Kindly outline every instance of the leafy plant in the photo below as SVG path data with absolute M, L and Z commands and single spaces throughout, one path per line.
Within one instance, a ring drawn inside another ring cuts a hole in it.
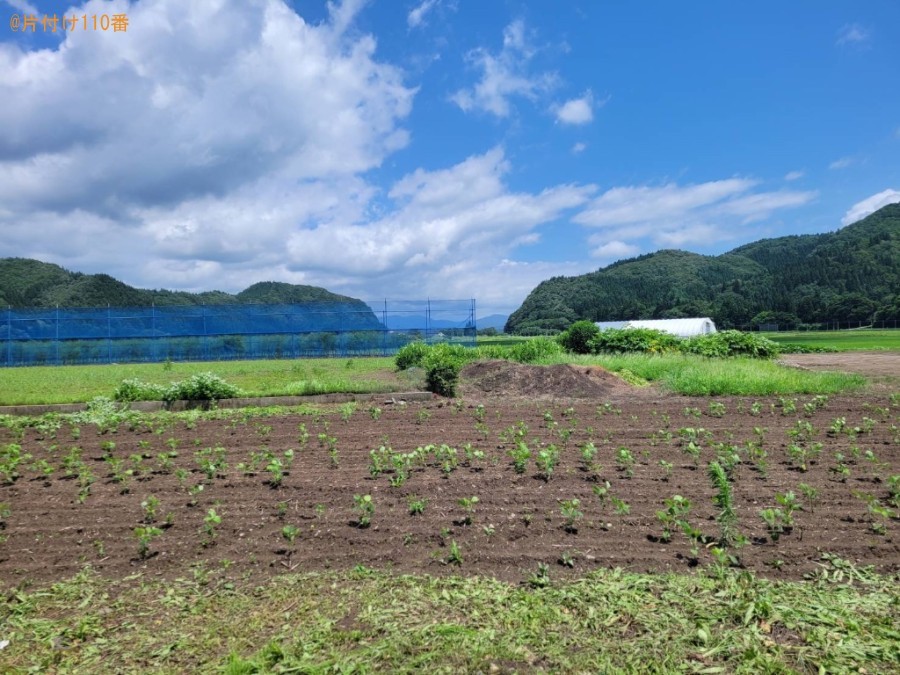
M 464 525 L 471 525 L 475 511 L 475 508 L 479 501 L 478 496 L 473 496 L 466 498 L 462 498 L 458 500 L 458 504 L 464 509 L 465 513 L 463 521 Z
M 708 474 L 713 486 L 717 491 L 713 501 L 719 510 L 716 519 L 720 527 L 720 546 L 732 546 L 739 540 L 736 532 L 737 522 L 737 517 L 734 506 L 732 486 L 725 471 L 719 462 L 713 461 L 708 464 Z
M 293 546 L 296 539 L 300 533 L 300 529 L 294 525 L 289 524 L 282 527 L 281 533 L 283 538 L 288 541 L 289 544 Z
M 538 451 L 535 461 L 539 471 L 539 475 L 546 481 L 549 481 L 559 461 L 559 450 L 555 445 L 551 444 Z
M 635 459 L 630 450 L 624 447 L 620 447 L 617 451 L 616 458 L 616 462 L 619 470 L 625 473 L 626 478 L 633 478 L 634 472 Z
M 410 515 L 419 515 L 423 514 L 427 505 L 427 499 L 419 497 L 415 495 L 409 495 L 407 498 L 408 507 Z
M 160 502 L 158 498 L 153 495 L 150 495 L 142 501 L 141 505 L 144 515 L 143 521 L 148 524 L 156 522 L 157 512 Z
M 509 453 L 513 461 L 513 468 L 516 473 L 523 474 L 527 469 L 527 464 L 532 455 L 532 453 L 524 441 L 519 441 L 514 449 L 511 449 Z
M 691 505 L 690 501 L 680 495 L 674 495 L 673 497 L 665 500 L 666 510 L 661 510 L 656 512 L 656 516 L 663 526 L 662 541 L 667 542 L 671 541 L 671 537 L 675 528 L 682 528 L 690 511 Z
M 221 523 L 222 517 L 216 512 L 215 508 L 210 508 L 204 518 L 204 523 L 203 532 L 206 534 L 207 538 L 203 545 L 208 546 L 212 544 L 217 536 L 217 528 Z
M 145 559 L 149 557 L 149 551 L 151 542 L 163 533 L 161 529 L 151 526 L 134 527 L 133 533 L 138 541 L 138 554 L 141 559 Z
M 576 498 L 568 500 L 564 500 L 560 502 L 560 509 L 563 516 L 566 520 L 565 528 L 567 532 L 577 533 L 577 522 L 584 516 L 583 512 L 579 510 L 580 500 Z
M 463 562 L 463 559 L 460 548 L 455 540 L 452 540 L 449 547 L 449 552 L 447 560 L 447 564 L 454 564 L 458 566 L 461 566 Z
M 361 528 L 370 527 L 371 519 L 374 514 L 375 508 L 371 495 L 367 494 L 365 495 L 354 495 L 354 509 L 357 514 L 357 526 Z

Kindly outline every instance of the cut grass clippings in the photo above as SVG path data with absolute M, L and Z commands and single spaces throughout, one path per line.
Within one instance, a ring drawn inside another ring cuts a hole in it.
M 880 576 L 826 555 L 819 577 L 805 582 L 772 582 L 747 573 L 715 568 L 695 575 L 651 575 L 599 569 L 580 580 L 554 583 L 541 576 L 543 587 L 513 586 L 493 579 L 394 575 L 360 568 L 346 572 L 283 575 L 256 589 L 243 589 L 227 579 L 226 565 L 195 568 L 194 579 L 148 580 L 138 574 L 120 581 L 106 580 L 87 570 L 71 580 L 40 591 L 3 589 L 6 600 L 0 607 L 3 639 L 10 642 L 2 654 L 5 672 L 280 672 L 487 672 L 496 671 L 593 672 L 896 672 L 900 659 L 900 597 L 896 577 Z

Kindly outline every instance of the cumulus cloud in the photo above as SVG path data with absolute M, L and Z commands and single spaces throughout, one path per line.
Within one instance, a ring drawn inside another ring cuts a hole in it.
M 450 99 L 465 111 L 484 111 L 499 117 L 508 117 L 511 112 L 511 98 L 518 97 L 533 100 L 554 86 L 557 77 L 551 72 L 530 73 L 528 67 L 534 53 L 527 40 L 524 22 L 518 19 L 505 28 L 503 36 L 503 46 L 500 52 L 493 54 L 484 48 L 475 49 L 467 54 L 467 61 L 475 68 L 481 71 L 481 78 L 473 87 L 461 89 L 452 95 Z
M 8 5 L 19 12 L 30 15 L 40 16 L 38 9 L 32 4 L 24 0 L 2 0 Z
M 797 171 L 790 171 L 784 176 L 784 180 L 789 181 L 793 181 L 797 180 L 801 178 L 805 175 L 804 171 L 795 170 Z
M 633 186 L 612 188 L 594 199 L 572 219 L 577 223 L 603 230 L 589 238 L 589 245 L 602 247 L 608 244 L 617 248 L 639 239 L 646 239 L 661 247 L 703 246 L 737 237 L 747 225 L 765 219 L 778 210 L 801 206 L 815 198 L 816 192 L 786 191 L 753 191 L 758 185 L 757 181 L 744 178 L 733 178 L 692 185 Z
M 900 203 L 900 190 L 887 189 L 879 193 L 873 195 L 855 204 L 848 210 L 842 219 L 842 225 L 846 226 L 860 220 L 881 208 L 887 205 L 895 203 Z
M 593 258 L 600 259 L 606 261 L 613 261 L 635 256 L 640 252 L 640 247 L 622 241 L 612 240 L 601 244 L 592 249 L 591 254 Z M 599 237 L 591 237 L 588 242 L 598 242 L 603 238 Z
M 560 123 L 572 125 L 581 125 L 589 123 L 593 121 L 593 111 L 594 105 L 592 92 L 589 89 L 584 95 L 579 98 L 571 99 L 561 105 L 556 107 L 555 112 L 557 119 Z
M 857 23 L 843 25 L 838 32 L 838 36 L 835 43 L 839 46 L 862 46 L 870 42 L 871 36 L 869 31 Z

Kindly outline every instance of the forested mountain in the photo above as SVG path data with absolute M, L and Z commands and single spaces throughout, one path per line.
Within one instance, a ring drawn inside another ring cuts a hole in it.
M 0 263 L 0 307 L 103 307 L 192 305 L 203 304 L 248 304 L 253 303 L 290 304 L 314 301 L 348 304 L 356 311 L 371 313 L 371 309 L 360 300 L 333 293 L 321 287 L 271 282 L 257 283 L 235 295 L 219 291 L 199 293 L 137 289 L 104 274 L 85 274 L 68 271 L 57 265 L 30 259 L 14 258 L 1 258 Z
M 556 277 L 540 283 L 508 320 L 505 331 L 521 333 L 562 330 L 575 320 L 613 320 L 710 316 L 721 328 L 774 320 L 783 324 L 824 322 L 830 320 L 855 321 L 900 319 L 900 204 L 891 204 L 853 224 L 832 233 L 766 239 L 745 245 L 719 256 L 704 256 L 683 251 L 665 250 L 616 263 L 592 273 L 574 277 Z

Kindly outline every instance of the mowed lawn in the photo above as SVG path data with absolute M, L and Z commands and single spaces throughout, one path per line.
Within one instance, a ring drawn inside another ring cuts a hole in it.
M 813 347 L 823 347 L 839 351 L 874 350 L 883 350 L 900 351 L 900 329 L 859 329 L 857 330 L 827 331 L 804 331 L 760 333 L 766 337 L 781 344 L 787 343 L 803 345 Z
M 136 378 L 146 382 L 166 385 L 173 381 L 184 380 L 197 373 L 212 372 L 239 387 L 249 396 L 276 395 L 298 395 L 339 392 L 358 393 L 397 391 L 416 387 L 394 369 L 393 359 L 389 357 L 363 358 L 266 360 L 211 362 L 91 365 L 75 366 L 45 366 L 0 369 L 0 405 L 40 404 L 86 402 L 97 396 L 110 396 L 124 379 Z

